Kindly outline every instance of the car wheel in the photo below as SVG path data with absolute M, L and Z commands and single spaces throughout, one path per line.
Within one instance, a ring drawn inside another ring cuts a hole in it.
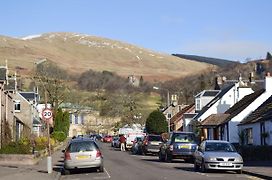
M 207 171 L 206 169 L 204 160 L 202 160 L 201 167 L 201 172 L 204 173 Z
M 194 169 L 195 171 L 199 171 L 199 166 L 196 161 L 195 159 L 194 164 Z
M 102 164 L 98 169 L 100 173 L 101 172 L 104 172 L 104 168 Z
M 172 161 L 172 156 L 167 153 L 165 155 L 165 160 L 167 163 L 171 163 Z
M 238 174 L 242 174 L 242 169 L 238 170 L 235 172 Z
M 163 156 L 162 155 L 161 150 L 158 154 L 159 158 L 159 161 L 163 162 L 165 160 Z
M 70 175 L 70 170 L 63 168 L 62 170 L 62 174 L 65 175 Z

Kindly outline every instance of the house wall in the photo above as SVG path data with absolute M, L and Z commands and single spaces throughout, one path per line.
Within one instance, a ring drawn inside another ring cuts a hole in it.
M 255 124 L 251 124 L 241 125 L 239 126 L 239 130 L 242 131 L 246 129 L 252 128 L 253 140 L 253 145 L 261 145 L 261 134 L 260 123 L 253 123 Z M 266 139 L 266 144 L 268 145 L 272 145 L 272 119 L 265 122 L 265 131 L 269 133 L 268 137 Z
M 230 135 L 230 142 L 233 142 L 238 143 L 237 138 L 239 141 L 238 132 L 238 127 L 236 126 L 234 126 L 236 123 L 236 125 L 238 124 L 251 113 L 254 111 L 263 103 L 272 95 L 272 92 L 266 91 L 257 98 L 248 106 L 242 111 L 239 114 L 232 118 L 230 124 L 233 124 L 233 126 L 232 126 L 229 127 Z
M 228 92 L 224 94 L 222 98 L 212 105 L 207 111 L 203 113 L 203 115 L 198 118 L 198 121 L 201 121 L 205 119 L 212 114 L 224 113 L 226 111 L 231 107 L 245 96 L 254 92 L 253 91 L 251 88 L 241 88 L 237 87 L 238 85 L 233 86 Z
M 27 127 L 28 129 L 29 127 L 31 131 L 32 129 L 33 119 L 32 114 L 33 116 L 32 112 L 32 108 L 30 103 L 22 96 L 18 93 L 16 93 L 13 98 L 15 99 L 13 100 L 19 100 L 20 102 L 21 109 L 20 112 L 16 112 L 15 110 L 15 116 L 19 118 Z

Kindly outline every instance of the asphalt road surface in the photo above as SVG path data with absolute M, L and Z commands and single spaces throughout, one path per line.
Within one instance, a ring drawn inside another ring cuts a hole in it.
M 220 179 L 240 179 L 238 180 L 247 179 L 258 179 L 258 178 L 243 174 L 237 174 L 234 172 L 229 171 L 227 172 L 213 172 L 205 173 L 195 172 L 193 168 L 193 164 L 183 162 L 182 160 L 176 160 L 171 163 L 159 162 L 157 156 L 151 156 L 133 155 L 129 152 L 122 152 L 118 149 L 115 149 L 110 146 L 110 144 L 100 143 L 100 145 L 104 158 L 104 173 L 99 173 L 95 170 L 91 170 L 77 171 L 73 172 L 69 175 L 65 175 L 61 176 L 61 180 L 102 180 L 106 179 L 117 180 L 178 180 L 183 179 L 187 180 Z

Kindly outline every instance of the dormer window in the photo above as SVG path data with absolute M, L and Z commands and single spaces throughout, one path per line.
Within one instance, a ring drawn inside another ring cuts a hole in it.
M 21 107 L 20 100 L 15 100 L 14 103 L 14 108 L 15 112 L 20 112 L 21 111 Z

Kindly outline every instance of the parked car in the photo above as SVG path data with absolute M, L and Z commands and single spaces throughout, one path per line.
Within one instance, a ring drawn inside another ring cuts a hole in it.
M 112 142 L 113 138 L 112 136 L 108 135 L 107 135 L 103 137 L 103 142 L 110 143 Z
M 104 170 L 103 163 L 103 157 L 101 152 L 96 142 L 88 138 L 75 138 L 77 139 L 72 139 L 67 146 L 65 150 L 63 150 L 64 156 L 64 162 L 63 173 L 66 174 L 70 174 L 70 171 L 74 169 L 92 168 L 96 168 L 101 172 L 105 171 Z
M 112 147 L 119 148 L 120 147 L 120 143 L 119 138 L 120 140 L 119 136 L 114 136 L 111 144 Z
M 162 139 L 160 135 L 154 135 L 148 134 L 150 135 L 145 136 L 145 138 L 144 138 L 142 147 L 143 151 L 144 154 L 151 153 L 158 153 L 160 149 L 160 144 L 162 143 Z
M 142 146 L 144 137 L 142 136 L 140 137 L 136 137 L 133 142 L 133 144 L 131 150 L 132 154 L 142 154 Z
M 234 146 L 230 143 L 226 141 L 214 140 L 205 140 L 207 141 L 203 141 L 195 153 L 195 161 L 194 166 L 195 170 L 199 170 L 201 168 L 202 173 L 203 172 L 207 172 L 205 171 L 211 169 L 218 170 L 233 170 L 240 174 L 242 173 L 243 164 L 243 160 L 241 156 L 236 150 Z
M 188 162 L 194 162 L 194 152 L 195 152 L 197 148 L 197 144 L 195 134 L 191 132 L 184 132 L 178 131 L 180 132 L 173 132 L 169 133 L 169 139 L 165 140 L 164 141 L 161 145 L 160 148 L 158 155 L 159 155 L 159 160 L 161 161 L 172 162 L 173 159 L 183 159 Z

